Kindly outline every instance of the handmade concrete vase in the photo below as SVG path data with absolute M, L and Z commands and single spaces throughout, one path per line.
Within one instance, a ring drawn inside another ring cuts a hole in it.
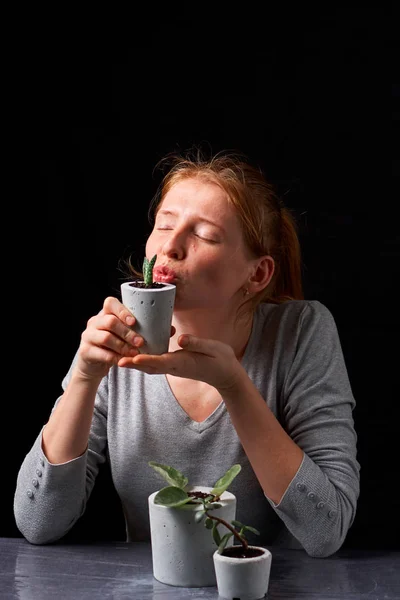
M 133 329 L 144 338 L 145 343 L 140 349 L 140 353 L 157 355 L 168 352 L 174 304 L 175 300 L 176 288 L 175 284 L 159 284 L 163 287 L 151 288 L 142 288 L 136 287 L 130 282 L 126 282 L 121 285 L 121 290 L 122 302 L 135 317 L 136 321 Z
M 217 585 L 218 593 L 220 597 L 228 600 L 238 599 L 243 600 L 258 600 L 264 598 L 268 590 L 272 557 L 271 553 L 266 548 L 255 546 L 249 546 L 249 548 L 259 549 L 263 555 L 249 558 L 241 558 L 226 556 L 215 551 L 213 556 Z
M 148 497 L 153 569 L 153 576 L 160 582 L 174 586 L 191 587 L 216 586 L 216 578 L 213 560 L 213 555 L 217 547 L 213 539 L 212 532 L 204 526 L 204 522 L 196 523 L 194 519 L 195 512 L 202 509 L 202 504 L 187 504 L 177 508 L 167 507 L 153 503 L 157 492 L 155 492 Z M 212 511 L 213 515 L 221 517 L 229 522 L 235 519 L 236 513 L 236 498 L 232 493 L 225 491 L 221 496 L 220 502 L 222 507 Z M 202 486 L 192 486 L 191 491 L 199 491 L 209 492 L 213 488 Z M 218 530 L 222 536 L 229 531 L 223 526 L 219 526 Z

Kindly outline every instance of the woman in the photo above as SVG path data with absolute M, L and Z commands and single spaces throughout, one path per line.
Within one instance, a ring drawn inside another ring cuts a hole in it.
M 328 309 L 317 301 L 305 301 L 302 296 L 300 251 L 294 221 L 260 171 L 239 157 L 224 152 L 210 159 L 176 157 L 156 197 L 154 228 L 146 244 L 146 257 L 157 255 L 154 280 L 176 283 L 177 288 L 169 352 L 156 357 L 139 353 L 144 340 L 135 334 L 135 318 L 116 297 L 107 298 L 100 313 L 88 320 L 79 349 L 63 382 L 63 395 L 58 399 L 48 421 L 21 465 L 15 496 L 15 518 L 20 531 L 30 543 L 45 544 L 61 538 L 83 513 L 101 463 L 108 460 L 125 515 L 128 540 L 149 540 L 147 497 L 161 485 L 158 477 L 148 465 L 151 460 L 174 466 L 185 474 L 193 485 L 212 485 L 233 463 L 241 463 L 242 471 L 229 488 L 238 498 L 237 519 L 251 524 L 262 533 L 256 542 L 303 548 L 310 556 L 327 557 L 340 548 L 354 519 L 359 491 L 359 465 L 356 458 L 356 437 L 352 416 L 354 401 L 334 320 Z

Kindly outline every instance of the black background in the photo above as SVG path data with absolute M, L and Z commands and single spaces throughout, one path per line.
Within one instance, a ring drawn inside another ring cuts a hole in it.
M 10 414 L 2 430 L 12 429 L 12 445 L 7 441 L 5 500 L 0 535 L 19 536 L 11 509 L 18 468 L 51 410 L 88 318 L 99 310 L 106 295 L 118 295 L 121 278 L 118 261 L 133 252 L 139 263 L 150 228 L 146 210 L 160 180 L 153 167 L 165 153 L 203 143 L 214 151 L 233 149 L 246 153 L 261 166 L 297 219 L 303 251 L 305 296 L 323 302 L 335 316 L 357 406 L 354 414 L 361 467 L 361 492 L 357 516 L 345 544 L 357 547 L 399 547 L 393 525 L 398 524 L 400 503 L 393 484 L 398 476 L 397 406 L 399 399 L 397 380 L 399 327 L 397 286 L 400 254 L 389 168 L 388 46 L 376 8 L 327 7 L 321 11 L 284 6 L 279 10 L 219 11 L 207 5 L 191 13 L 151 7 L 133 15 L 46 14 L 46 23 L 36 14 L 30 36 L 19 38 L 17 66 L 14 75 L 16 101 L 8 116 L 17 173 L 15 203 L 11 200 L 7 209 L 15 212 L 14 240 L 9 252 L 13 280 L 22 278 L 34 293 L 24 297 L 17 320 L 7 308 L 5 316 L 20 332 L 12 362 L 17 374 L 4 400 Z M 102 470 L 83 518 L 68 535 L 72 539 L 124 539 L 123 517 L 107 470 Z

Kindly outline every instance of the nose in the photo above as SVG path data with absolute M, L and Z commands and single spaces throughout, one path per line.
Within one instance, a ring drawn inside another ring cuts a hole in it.
M 162 249 L 163 254 L 169 258 L 172 258 L 176 260 L 180 260 L 184 257 L 186 252 L 185 247 L 185 242 L 183 233 L 175 229 L 168 232 L 169 234 L 163 244 Z

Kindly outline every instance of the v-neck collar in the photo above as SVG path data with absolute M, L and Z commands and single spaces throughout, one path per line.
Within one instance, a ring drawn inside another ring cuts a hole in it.
M 226 406 L 223 399 L 211 414 L 203 421 L 199 422 L 192 419 L 183 409 L 176 398 L 168 382 L 166 375 L 163 375 L 162 379 L 165 389 L 166 397 L 168 398 L 170 407 L 174 412 L 178 420 L 182 421 L 182 425 L 198 433 L 201 433 L 214 425 L 226 412 Z M 257 330 L 258 312 L 257 310 L 254 312 L 252 326 L 248 342 L 245 349 L 241 362 L 244 369 L 248 372 L 248 360 L 253 340 Z

